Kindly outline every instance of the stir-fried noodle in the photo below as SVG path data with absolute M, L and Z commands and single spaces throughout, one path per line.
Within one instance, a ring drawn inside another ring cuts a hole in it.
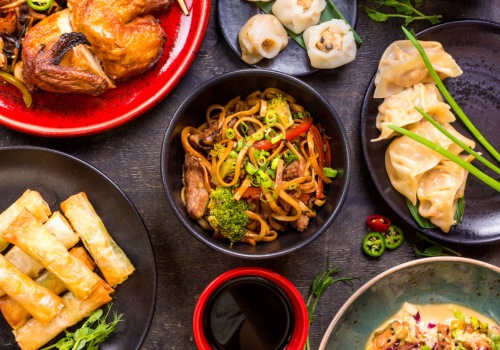
M 254 245 L 260 241 L 274 241 L 280 232 L 293 228 L 299 231 L 306 230 L 310 219 L 316 217 L 316 209 L 325 203 L 324 184 L 333 181 L 324 168 L 331 170 L 331 154 L 328 139 L 320 125 L 313 125 L 312 118 L 303 106 L 299 105 L 294 97 L 274 88 L 269 88 L 262 92 L 255 91 L 244 99 L 236 97 L 224 105 L 211 105 L 206 112 L 206 122 L 197 128 L 187 126 L 182 132 L 181 137 L 186 156 L 184 175 L 183 201 L 188 208 L 192 205 L 188 202 L 199 202 L 201 213 L 196 219 L 206 229 L 215 230 L 214 237 L 224 238 L 222 233 L 207 220 L 208 211 L 199 190 L 206 192 L 207 196 L 220 186 L 234 190 L 234 200 L 243 200 L 248 203 L 246 231 L 240 241 Z M 278 99 L 284 100 L 290 115 L 288 126 L 279 112 L 270 111 L 270 105 Z M 195 162 L 200 181 L 196 182 L 187 172 L 189 157 Z M 198 190 L 197 194 L 189 198 L 189 186 Z

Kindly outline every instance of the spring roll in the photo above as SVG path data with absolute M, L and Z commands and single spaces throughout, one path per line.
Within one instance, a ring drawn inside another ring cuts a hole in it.
M 130 261 L 123 251 L 115 242 L 109 234 L 102 221 L 89 201 L 85 193 L 82 192 L 70 197 L 61 204 L 61 208 L 73 227 L 96 262 L 98 267 L 111 287 L 115 287 L 126 279 L 135 269 Z
M 101 283 L 87 299 L 83 300 L 79 299 L 69 292 L 64 295 L 62 299 L 65 307 L 61 311 L 49 324 L 45 325 L 33 318 L 29 320 L 24 325 L 13 331 L 16 341 L 22 350 L 36 350 L 50 341 L 67 328 L 74 325 L 91 314 L 94 310 L 111 301 L 110 290 L 109 286 L 105 283 Z
M 71 226 L 63 215 L 59 211 L 55 211 L 43 225 L 68 249 L 74 246 L 79 241 L 79 237 L 73 230 Z M 21 271 L 32 278 L 37 277 L 43 269 L 42 265 L 26 253 L 16 246 L 14 246 L 4 255 L 8 260 Z M 0 296 L 2 296 L 6 293 L 0 290 Z
M 26 208 L 31 211 L 42 223 L 46 221 L 51 212 L 49 207 L 38 192 L 34 191 L 28 189 L 8 208 L 0 214 L 0 252 L 4 251 L 8 246 L 8 242 L 3 239 L 3 232 L 25 207 Z
M 38 321 L 45 324 L 54 318 L 63 307 L 62 300 L 58 295 L 39 285 L 12 265 L 1 253 L 0 256 L 0 287 L 3 291 L 24 308 Z
M 75 296 L 81 299 L 87 298 L 97 286 L 101 279 L 81 261 L 70 254 L 63 244 L 56 239 L 42 224 L 38 222 L 33 214 L 27 210 L 23 210 L 20 214 L 4 232 L 4 238 L 11 243 L 16 245 L 45 267 L 49 271 L 58 277 Z
M 23 325 L 30 317 L 29 312 L 13 299 L 6 295 L 0 298 L 0 310 L 6 320 L 13 329 L 16 329 Z M 45 269 L 40 276 L 34 280 L 36 283 L 44 287 L 58 295 L 67 290 L 67 289 L 63 282 L 57 277 Z M 95 263 L 83 247 L 75 247 L 70 250 L 70 254 L 71 254 L 84 262 L 86 266 L 93 270 L 95 267 Z

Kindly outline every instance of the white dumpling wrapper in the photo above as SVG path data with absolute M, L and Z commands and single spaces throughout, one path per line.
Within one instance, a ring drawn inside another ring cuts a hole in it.
M 412 43 L 408 40 L 400 40 L 394 42 L 388 46 L 381 58 L 375 79 L 375 87 L 374 98 L 386 98 L 418 83 L 432 83 L 433 81 L 419 53 Z M 438 75 L 442 80 L 448 77 L 455 77 L 463 73 L 463 72 L 451 55 L 447 53 L 439 42 L 431 41 L 419 41 Z
M 309 27 L 318 24 L 320 19 L 321 13 L 326 6 L 326 0 L 276 0 L 272 7 L 272 12 L 285 27 L 296 34 L 300 34 Z
M 455 222 L 454 216 L 458 199 L 463 197 L 465 185 L 468 174 L 466 170 L 452 161 L 444 158 L 438 165 L 425 173 L 420 180 L 417 194 L 419 201 L 419 214 L 429 219 L 433 224 L 437 226 L 443 231 L 447 233 Z M 470 162 L 473 158 L 472 156 L 462 157 L 465 161 Z
M 450 123 L 456 119 L 450 110 L 450 106 L 444 102 L 440 92 L 434 84 L 425 84 L 419 83 L 385 99 L 383 103 L 378 108 L 379 113 L 376 118 L 376 126 L 381 132 L 378 138 L 371 141 L 380 141 L 398 135 L 395 131 L 389 128 L 388 125 L 393 125 L 401 127 L 405 127 L 419 121 L 424 117 L 413 107 L 415 106 L 419 107 L 436 120 L 442 124 Z
M 342 20 L 338 19 L 333 19 L 308 28 L 304 31 L 303 36 L 310 62 L 313 67 L 321 69 L 332 69 L 346 64 L 354 60 L 356 56 L 357 49 L 354 36 L 349 25 Z
M 240 30 L 238 37 L 239 44 L 242 52 L 242 60 L 249 64 L 255 64 L 264 58 L 271 59 L 277 56 L 288 44 L 288 36 L 285 29 L 275 16 L 268 14 L 257 14 L 250 18 L 243 26 Z

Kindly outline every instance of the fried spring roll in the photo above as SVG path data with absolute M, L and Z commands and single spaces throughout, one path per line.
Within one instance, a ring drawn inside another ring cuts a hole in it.
M 101 280 L 100 284 L 88 298 L 84 300 L 79 299 L 69 292 L 64 295 L 62 299 L 65 307 L 61 311 L 49 324 L 45 325 L 32 318 L 19 328 L 13 331 L 16 341 L 22 350 L 36 350 L 47 343 L 68 327 L 72 326 L 91 314 L 94 310 L 111 301 L 110 290 L 109 286 Z
M 13 329 L 17 329 L 21 326 L 28 320 L 30 316 L 29 312 L 13 299 L 6 295 L 0 298 L 0 310 L 6 320 Z M 46 270 L 35 280 L 36 283 L 44 287 L 58 295 L 67 290 L 67 288 L 61 280 Z M 93 270 L 95 267 L 95 263 L 83 247 L 75 247 L 70 250 L 70 254 L 71 254 L 84 262 L 86 266 Z
M 79 236 L 74 231 L 64 216 L 59 211 L 55 211 L 43 225 L 68 249 L 74 246 L 79 240 Z M 5 254 L 5 258 L 8 260 L 21 271 L 30 277 L 33 278 L 39 275 L 43 268 L 43 266 L 29 255 L 16 246 L 14 246 Z M 0 296 L 2 296 L 6 293 L 0 290 Z
M 63 244 L 56 239 L 48 230 L 48 229 L 38 222 L 33 214 L 27 210 L 23 210 L 21 213 L 4 232 L 4 238 L 11 243 L 16 245 L 40 263 L 49 271 L 58 277 L 75 296 L 81 299 L 87 298 L 97 286 L 101 279 L 81 261 L 70 254 Z
M 63 307 L 62 300 L 58 295 L 39 285 L 12 265 L 4 256 L 0 254 L 0 288 L 9 296 L 24 308 L 38 321 L 45 324 L 54 318 Z
M 123 282 L 135 269 L 130 261 L 123 251 L 115 242 L 109 234 L 102 221 L 89 201 L 85 193 L 82 192 L 70 197 L 61 204 L 61 208 L 73 227 L 94 259 L 109 285 L 113 287 Z
M 0 214 L 0 252 L 4 251 L 8 246 L 8 242 L 2 238 L 3 232 L 25 207 L 26 208 L 31 211 L 42 223 L 46 221 L 51 212 L 49 207 L 38 192 L 34 191 L 28 189 L 8 208 Z

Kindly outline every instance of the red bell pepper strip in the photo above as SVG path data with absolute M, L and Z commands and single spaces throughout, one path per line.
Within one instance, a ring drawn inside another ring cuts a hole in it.
M 242 194 L 241 198 L 248 199 L 257 200 L 255 199 L 260 199 L 260 198 L 262 191 L 260 188 L 254 187 L 250 187 L 245 190 L 246 191 Z
M 323 145 L 323 139 L 317 127 L 313 125 L 310 129 L 318 154 L 318 165 L 321 171 L 325 165 L 325 155 Z M 319 177 L 317 181 L 316 198 L 321 199 L 319 198 L 324 198 L 323 188 L 324 190 L 324 181 Z
M 289 141 L 302 134 L 308 131 L 312 127 L 313 118 L 307 118 L 301 123 L 293 126 L 286 131 L 285 140 Z M 263 150 L 267 150 L 271 148 L 276 145 L 279 145 L 279 142 L 274 144 L 269 140 L 260 140 L 254 143 L 253 146 L 258 149 Z
M 391 224 L 390 219 L 387 218 L 381 215 L 370 215 L 367 219 L 366 221 L 367 225 L 371 230 L 384 233 L 388 230 Z

